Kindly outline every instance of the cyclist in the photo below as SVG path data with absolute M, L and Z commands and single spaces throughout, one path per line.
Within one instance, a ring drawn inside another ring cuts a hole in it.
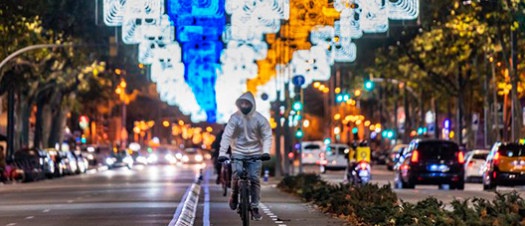
M 236 100 L 236 104 L 239 110 L 231 116 L 222 137 L 220 148 L 219 161 L 229 160 L 226 154 L 230 144 L 232 148 L 232 158 L 237 159 L 245 159 L 260 156 L 262 160 L 270 160 L 269 154 L 272 141 L 272 133 L 269 121 L 256 110 L 256 105 L 254 97 L 250 91 L 242 95 Z M 258 208 L 260 197 L 260 178 L 262 163 L 260 160 L 253 162 L 246 162 L 251 186 L 250 188 L 251 196 L 251 209 L 253 220 L 261 220 L 262 218 Z M 232 166 L 233 173 L 232 178 L 232 191 L 229 203 L 231 210 L 237 210 L 239 189 L 238 184 L 239 176 L 243 169 L 242 162 L 235 162 Z

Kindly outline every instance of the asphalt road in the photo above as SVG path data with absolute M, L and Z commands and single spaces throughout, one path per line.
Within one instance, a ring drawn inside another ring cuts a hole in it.
M 495 195 L 495 192 L 488 192 L 484 191 L 481 183 L 466 183 L 464 191 L 452 190 L 442 190 L 438 189 L 438 186 L 426 185 L 420 185 L 416 186 L 416 189 L 393 189 L 401 200 L 414 203 L 430 196 L 432 196 L 446 203 L 449 203 L 455 199 L 464 199 L 476 197 L 492 200 Z M 374 165 L 372 168 L 372 183 L 376 183 L 380 185 L 392 184 L 393 188 L 394 178 L 394 174 L 392 171 L 388 171 L 384 165 Z M 344 171 L 328 171 L 327 173 L 322 175 L 322 178 L 330 182 L 335 183 L 343 182 Z M 503 192 L 509 192 L 515 190 L 522 194 L 522 197 L 525 197 L 525 187 L 498 187 L 496 191 Z M 320 173 L 318 167 L 310 166 L 304 168 L 306 172 Z
M 90 225 L 104 226 L 109 225 L 168 225 L 180 218 L 181 201 L 199 174 L 200 170 L 198 166 L 137 166 L 130 170 L 126 168 L 115 169 L 88 175 L 82 175 L 31 183 L 4 185 L 0 185 L 0 226 L 51 225 L 83 226 Z M 343 225 L 342 221 L 325 215 L 305 204 L 296 198 L 275 189 L 275 180 L 264 184 L 262 190 L 262 213 L 265 219 L 250 225 L 292 226 Z M 204 169 L 204 180 L 201 186 L 194 225 L 241 225 L 240 217 L 233 211 L 228 208 L 227 197 L 223 197 L 221 188 L 214 183 L 214 177 L 210 169 Z

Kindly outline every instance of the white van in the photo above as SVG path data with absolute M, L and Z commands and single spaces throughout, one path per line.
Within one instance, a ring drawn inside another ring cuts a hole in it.
M 302 153 L 302 163 L 305 164 L 309 165 L 320 164 L 320 162 L 324 147 L 324 143 L 321 141 L 305 141 L 301 143 Z
M 330 144 L 330 145 L 326 147 L 323 158 L 321 161 L 321 173 L 325 173 L 328 170 L 343 170 L 347 168 L 348 162 L 347 156 L 349 152 L 349 146 L 345 144 Z

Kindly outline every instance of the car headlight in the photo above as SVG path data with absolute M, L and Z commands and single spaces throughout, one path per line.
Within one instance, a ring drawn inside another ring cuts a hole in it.
M 189 162 L 189 157 L 186 155 L 185 154 L 182 158 L 182 161 L 185 162 Z
M 181 158 L 182 160 L 183 156 L 181 153 L 177 153 L 175 156 L 176 158 L 180 160 Z
M 90 153 L 87 157 L 88 160 L 94 160 L 94 156 L 91 154 Z
M 143 156 L 138 156 L 136 160 L 138 163 L 146 164 L 147 163 L 147 159 Z
M 106 160 L 105 161 L 107 165 L 113 165 L 115 162 L 115 158 L 106 158 Z
M 124 163 L 129 164 L 133 164 L 134 161 L 133 161 L 132 157 L 128 156 L 124 158 L 123 161 Z
M 153 154 L 152 154 L 150 155 L 149 155 L 148 159 L 148 163 L 155 163 L 159 160 L 158 159 L 157 155 Z
M 203 156 L 199 154 L 195 156 L 195 161 L 199 162 L 203 161 Z

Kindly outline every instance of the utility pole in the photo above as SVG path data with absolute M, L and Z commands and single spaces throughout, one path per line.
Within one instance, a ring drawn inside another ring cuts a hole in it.
M 279 177 L 283 175 L 282 169 L 282 165 L 281 140 L 281 132 L 282 126 L 281 128 L 280 103 L 280 95 L 281 91 L 277 90 L 277 98 L 274 104 L 274 118 L 277 125 L 275 131 L 275 148 L 276 154 L 275 159 L 276 157 L 275 170 L 275 177 Z

